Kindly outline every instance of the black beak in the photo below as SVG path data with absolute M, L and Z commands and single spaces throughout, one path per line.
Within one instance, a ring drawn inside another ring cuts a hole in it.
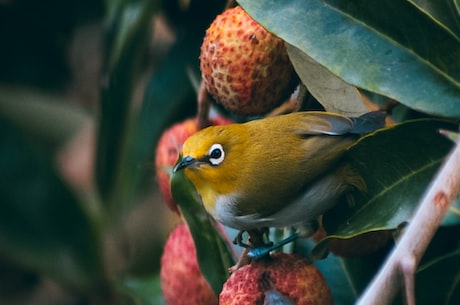
M 196 163 L 197 161 L 196 159 L 189 156 L 187 156 L 179 160 L 179 161 L 175 166 L 173 170 L 173 172 L 176 172 L 180 170 L 190 166 Z

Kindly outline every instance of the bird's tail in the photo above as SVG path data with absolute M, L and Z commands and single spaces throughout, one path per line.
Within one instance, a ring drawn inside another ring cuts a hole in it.
M 382 111 L 373 111 L 364 114 L 358 117 L 350 118 L 353 122 L 353 127 L 350 131 L 350 133 L 355 134 L 359 134 L 359 135 L 373 132 L 378 129 L 385 127 L 385 122 L 386 112 Z

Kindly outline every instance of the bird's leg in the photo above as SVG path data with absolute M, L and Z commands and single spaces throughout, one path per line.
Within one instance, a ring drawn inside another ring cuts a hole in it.
M 228 269 L 231 274 L 241 267 L 250 263 L 251 259 L 248 255 L 249 252 L 259 247 L 267 245 L 264 240 L 264 234 L 268 234 L 268 228 L 264 228 L 262 229 L 257 229 L 245 231 L 239 231 L 236 237 L 234 238 L 233 243 L 240 246 L 244 248 L 242 253 L 235 265 Z M 249 235 L 247 243 L 243 242 L 243 235 L 246 231 Z
M 268 234 L 268 228 L 264 228 L 260 229 L 244 230 L 238 232 L 238 234 L 233 241 L 233 244 L 240 246 L 244 248 L 250 249 L 262 246 L 267 246 L 267 244 L 264 239 L 264 234 Z M 246 244 L 243 240 L 243 235 L 246 231 L 249 234 L 248 241 Z
M 299 236 L 299 237 L 306 238 L 310 237 L 319 229 L 319 225 L 318 220 L 314 220 L 305 223 L 298 227 L 297 228 L 297 232 Z
M 255 247 L 253 248 L 248 251 L 247 256 L 251 259 L 256 260 L 266 256 L 267 255 L 272 251 L 277 249 L 297 239 L 297 238 L 301 235 L 297 232 L 279 242 L 275 244 L 271 243 L 263 245 L 265 246 Z
M 259 246 L 250 248 L 247 255 L 250 259 L 256 260 L 261 258 L 267 255 L 271 252 L 287 244 L 296 240 L 297 238 L 302 237 L 304 238 L 309 237 L 314 234 L 317 230 L 319 226 L 318 221 L 310 221 L 304 224 L 298 228 L 296 232 L 286 238 L 275 244 L 271 243 L 267 244 L 266 243 Z
M 268 228 L 248 230 L 247 231 L 240 231 L 233 241 L 233 243 L 245 248 L 239 260 L 236 265 L 230 268 L 230 271 L 234 271 L 245 264 L 247 264 L 248 259 L 257 260 L 267 256 L 273 251 L 295 240 L 300 237 L 310 237 L 318 228 L 318 222 L 316 221 L 310 221 L 300 226 L 296 232 L 286 238 L 275 244 L 272 242 L 265 242 L 264 235 L 268 232 Z M 247 244 L 243 240 L 243 234 L 247 232 L 249 236 Z

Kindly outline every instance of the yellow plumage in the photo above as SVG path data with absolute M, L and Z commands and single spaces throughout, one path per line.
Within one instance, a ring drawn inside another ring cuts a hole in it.
M 300 112 L 237 124 L 209 127 L 194 134 L 184 144 L 181 158 L 174 171 L 183 170 L 194 185 L 207 211 L 217 220 L 228 226 L 241 230 L 248 230 L 270 226 L 278 227 L 303 224 L 313 221 L 326 210 L 334 205 L 338 197 L 353 188 L 364 190 L 365 185 L 360 176 L 346 163 L 341 162 L 343 153 L 359 137 L 352 132 L 362 133 L 372 131 L 383 123 L 382 115 L 368 116 L 363 119 L 350 119 L 340 115 L 323 112 Z M 375 119 L 382 122 L 375 124 Z

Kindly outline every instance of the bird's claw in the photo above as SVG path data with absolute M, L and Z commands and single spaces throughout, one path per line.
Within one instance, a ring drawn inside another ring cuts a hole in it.
M 267 232 L 263 231 L 247 231 L 249 235 L 248 243 L 243 242 L 243 235 L 245 231 L 240 231 L 233 241 L 233 243 L 239 245 L 245 249 L 245 255 L 252 260 L 257 260 L 269 255 L 270 252 L 275 250 L 297 239 L 301 234 L 295 233 L 281 241 L 275 244 L 272 242 L 263 242 L 262 236 Z
M 255 260 L 257 260 L 267 255 L 272 251 L 277 249 L 295 240 L 299 237 L 299 233 L 295 233 L 281 241 L 275 244 L 274 245 L 272 241 L 266 245 L 257 247 L 253 247 L 248 251 L 247 255 L 250 259 Z

